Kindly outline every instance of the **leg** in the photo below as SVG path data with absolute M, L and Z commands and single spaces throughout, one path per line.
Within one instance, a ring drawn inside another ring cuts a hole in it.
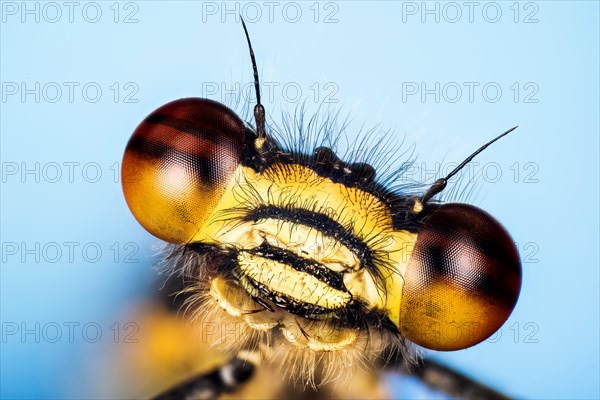
M 464 399 L 479 399 L 502 400 L 509 400 L 510 398 L 450 368 L 429 359 L 424 359 L 416 365 L 405 363 L 402 368 L 402 372 L 406 374 L 418 377 L 423 383 L 432 388 L 443 392 L 454 397 Z
M 222 393 L 236 390 L 238 386 L 250 379 L 254 371 L 254 365 L 245 360 L 235 358 L 228 363 L 208 373 L 197 376 L 192 379 L 182 383 L 155 397 L 154 400 L 178 400 L 182 399 L 187 400 L 214 399 L 218 398 Z

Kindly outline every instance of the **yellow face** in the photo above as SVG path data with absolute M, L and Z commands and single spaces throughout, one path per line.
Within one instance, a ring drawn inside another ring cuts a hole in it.
M 416 197 L 393 192 L 377 182 L 372 166 L 342 162 L 327 148 L 317 148 L 312 156 L 283 149 L 272 137 L 261 139 L 230 110 L 218 103 L 201 99 L 182 99 L 159 108 L 140 125 L 129 142 L 123 161 L 123 186 L 128 205 L 140 223 L 154 235 L 182 247 L 184 275 L 192 278 L 188 291 L 196 293 L 191 302 L 204 325 L 222 318 L 244 330 L 228 348 L 259 347 L 273 339 L 310 358 L 317 354 L 354 354 L 367 348 L 378 351 L 405 346 L 405 339 L 431 349 L 454 350 L 472 346 L 494 333 L 508 317 L 517 300 L 521 279 L 520 262 L 512 240 L 502 226 L 485 212 L 467 204 L 424 204 Z
M 335 182 L 302 165 L 275 163 L 260 173 L 240 165 L 232 177 L 219 203 L 191 241 L 214 245 L 231 251 L 235 258 L 234 279 L 212 278 L 211 293 L 228 314 L 242 317 L 248 325 L 260 329 L 281 328 L 284 337 L 293 344 L 317 350 L 339 350 L 354 343 L 356 336 L 352 322 L 341 328 L 343 334 L 329 328 L 327 321 L 340 314 L 349 312 L 359 304 L 366 309 L 383 313 L 398 325 L 402 280 L 417 234 L 404 230 L 395 230 L 388 208 L 373 194 Z M 260 299 L 276 312 L 270 311 L 244 315 L 245 311 L 265 308 L 252 299 Z M 321 323 L 307 328 L 305 319 Z M 306 329 L 317 331 L 313 335 L 307 334 Z

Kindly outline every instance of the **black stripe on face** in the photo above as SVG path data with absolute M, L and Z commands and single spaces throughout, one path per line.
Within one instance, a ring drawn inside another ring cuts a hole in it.
M 313 228 L 326 235 L 334 238 L 355 253 L 360 261 L 362 266 L 371 266 L 373 257 L 371 250 L 364 241 L 359 238 L 349 231 L 336 221 L 323 214 L 299 208 L 284 208 L 271 205 L 262 205 L 246 213 L 242 220 L 256 222 L 263 219 L 277 219 L 293 223 L 304 225 L 310 228 Z
M 343 282 L 343 274 L 333 271 L 325 266 L 313 260 L 301 257 L 290 251 L 264 243 L 257 248 L 250 250 L 244 250 L 248 253 L 279 262 L 288 265 L 298 271 L 310 274 L 318 279 L 325 284 L 337 290 L 348 292 Z
M 245 276 L 241 279 L 245 279 L 253 288 L 259 292 L 261 296 L 267 299 L 280 308 L 292 314 L 307 318 L 313 316 L 326 314 L 331 312 L 334 310 L 311 304 L 302 302 L 296 299 L 294 299 L 282 293 L 274 292 L 270 288 L 248 276 Z

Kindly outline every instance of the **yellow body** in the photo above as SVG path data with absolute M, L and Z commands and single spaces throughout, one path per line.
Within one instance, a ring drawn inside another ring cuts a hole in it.
M 229 356 L 202 339 L 203 335 L 198 325 L 190 322 L 186 317 L 177 314 L 156 302 L 149 302 L 126 317 L 135 321 L 138 329 L 135 343 L 121 343 L 112 355 L 111 366 L 106 374 L 107 381 L 93 392 L 99 398 L 123 398 L 148 399 L 202 374 L 208 373 L 229 361 Z M 223 393 L 219 399 L 269 399 L 292 398 L 313 398 L 317 395 L 314 388 L 308 387 L 300 383 L 295 385 L 286 375 L 279 372 L 285 367 L 281 359 L 270 362 L 268 366 L 260 367 L 260 360 L 250 382 L 240 386 L 230 393 Z M 336 381 L 319 387 L 318 394 L 327 398 L 358 398 L 381 399 L 390 398 L 378 374 L 362 369 L 356 369 L 351 378 L 342 382 Z

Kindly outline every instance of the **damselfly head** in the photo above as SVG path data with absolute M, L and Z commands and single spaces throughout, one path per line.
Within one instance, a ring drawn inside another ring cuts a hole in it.
M 133 215 L 150 233 L 182 249 L 186 272 L 194 278 L 186 292 L 194 294 L 190 300 L 204 320 L 223 317 L 232 323 L 243 323 L 245 338 L 226 344 L 231 350 L 277 342 L 314 359 L 314 354 L 362 354 L 366 351 L 383 352 L 387 347 L 405 348 L 405 338 L 427 348 L 452 351 L 475 345 L 493 334 L 506 321 L 517 301 L 521 284 L 521 261 L 511 237 L 500 223 L 484 211 L 471 205 L 457 203 L 441 204 L 432 198 L 446 187 L 449 179 L 492 142 L 509 133 L 510 129 L 475 152 L 446 177 L 439 180 L 421 195 L 401 193 L 377 182 L 375 169 L 366 162 L 344 163 L 329 147 L 317 147 L 310 155 L 286 151 L 267 129 L 254 54 L 248 37 L 258 101 L 254 109 L 255 125 L 247 124 L 226 106 L 211 100 L 195 98 L 177 100 L 160 107 L 142 121 L 127 144 L 122 166 L 123 192 Z

